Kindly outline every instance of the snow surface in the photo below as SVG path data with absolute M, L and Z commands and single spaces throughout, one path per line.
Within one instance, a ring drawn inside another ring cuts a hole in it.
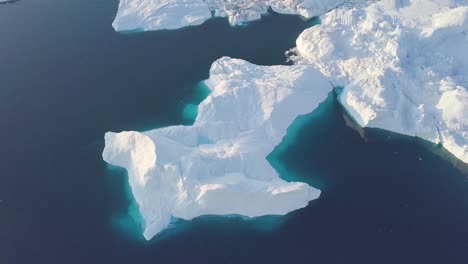
M 144 221 L 144 237 L 148 240 L 170 225 L 171 217 L 189 219 L 203 215 L 241 215 L 252 217 L 267 215 L 283 215 L 291 211 L 307 206 L 308 202 L 319 197 L 320 191 L 304 183 L 283 181 L 265 158 L 282 140 L 289 126 L 297 116 L 312 112 L 326 97 L 333 88 L 324 76 L 308 65 L 282 66 L 257 66 L 242 60 L 225 57 L 213 63 L 210 72 L 210 78 L 204 82 L 212 92 L 198 107 L 198 115 L 193 126 L 175 126 L 158 129 L 142 133 L 136 132 L 106 133 L 103 159 L 110 164 L 127 169 L 131 189 Z
M 300 15 L 306 18 L 311 18 L 322 14 L 332 9 L 341 4 L 352 2 L 363 2 L 366 0 L 329 0 L 325 1 L 317 0 L 120 0 L 118 11 L 112 27 L 117 31 L 141 30 L 145 31 L 167 29 L 175 29 L 187 26 L 199 25 L 213 16 L 220 17 L 227 17 L 231 24 L 235 25 L 250 21 L 257 20 L 271 8 L 278 13 Z
M 435 143 L 440 143 L 450 152 L 464 162 L 468 163 L 468 91 L 468 0 L 384 0 L 361 9 L 338 8 L 320 17 L 323 24 L 305 30 L 297 40 L 297 49 L 302 63 L 311 64 L 329 78 L 334 85 L 345 87 L 339 101 L 361 126 L 379 128 L 428 140 Z

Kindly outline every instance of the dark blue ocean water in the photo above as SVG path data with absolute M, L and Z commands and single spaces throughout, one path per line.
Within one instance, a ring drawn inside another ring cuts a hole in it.
M 135 234 L 116 225 L 126 215 L 131 201 L 127 198 L 125 173 L 110 170 L 102 160 L 103 136 L 106 131 L 141 130 L 176 124 L 190 124 L 191 120 L 183 116 L 184 106 L 201 100 L 196 84 L 207 77 L 210 63 L 224 55 L 246 59 L 257 64 L 285 64 L 284 51 L 294 46 L 295 37 L 310 23 L 296 17 L 272 14 L 246 27 L 230 28 L 225 19 L 214 19 L 201 26 L 182 30 L 136 34 L 118 34 L 110 27 L 117 8 L 117 0 L 74 1 L 70 0 L 22 0 L 0 7 L 0 264 L 109 263 L 358 263 L 419 263 L 468 264 L 468 178 L 448 160 L 440 157 L 438 147 L 414 139 L 376 130 L 366 130 L 366 139 L 346 124 L 342 111 L 333 94 L 317 111 L 299 120 L 280 149 L 270 156 L 270 160 L 283 175 L 298 178 L 322 190 L 322 196 L 307 207 L 281 218 L 267 217 L 254 221 L 245 221 L 238 218 L 203 217 L 190 222 L 178 221 L 176 228 L 149 242 L 140 241 Z

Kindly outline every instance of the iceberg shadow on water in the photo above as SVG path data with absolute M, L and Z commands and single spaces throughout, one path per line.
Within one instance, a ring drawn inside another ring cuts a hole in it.
M 361 134 L 361 137 L 367 142 L 397 142 L 410 144 L 414 144 L 422 149 L 427 152 L 436 156 L 440 159 L 449 163 L 467 178 L 468 178 L 468 164 L 463 162 L 452 153 L 447 150 L 442 144 L 436 144 L 427 140 L 418 137 L 401 134 L 378 128 L 359 128 L 357 124 L 351 124 L 351 128 Z M 423 155 L 417 157 L 418 161 L 422 161 L 425 155 L 421 154 Z M 343 113 L 347 116 L 344 118 L 349 118 L 349 114 Z M 363 135 L 359 131 L 359 130 L 365 131 Z M 349 127 L 350 125 L 348 122 L 347 124 Z
M 340 97 L 343 91 L 344 87 L 335 87 L 334 90 L 337 102 L 339 105 L 346 125 L 358 133 L 365 142 L 388 141 L 386 142 L 394 141 L 414 143 L 424 149 L 449 162 L 464 175 L 468 178 L 468 164 L 463 162 L 452 153 L 447 150 L 441 143 L 436 144 L 425 139 L 415 136 L 411 136 L 394 132 L 380 128 L 368 127 L 363 128 L 358 123 L 343 105 L 340 101 Z

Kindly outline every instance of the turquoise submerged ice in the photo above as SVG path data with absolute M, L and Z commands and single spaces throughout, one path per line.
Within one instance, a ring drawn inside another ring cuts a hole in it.
M 127 169 L 130 186 L 144 221 L 143 235 L 146 239 L 150 239 L 169 225 L 172 217 L 188 220 L 203 215 L 241 215 L 252 217 L 267 215 L 283 215 L 291 211 L 307 206 L 308 202 L 319 197 L 320 191 L 304 183 L 283 181 L 265 158 L 282 140 L 289 126 L 297 116 L 311 112 L 325 99 L 332 88 L 327 79 L 309 66 L 258 66 L 241 60 L 224 57 L 213 63 L 210 72 L 210 78 L 204 82 L 211 91 L 210 95 L 198 106 L 198 116 L 192 126 L 174 126 L 141 133 L 137 132 L 106 133 L 103 157 L 106 162 Z

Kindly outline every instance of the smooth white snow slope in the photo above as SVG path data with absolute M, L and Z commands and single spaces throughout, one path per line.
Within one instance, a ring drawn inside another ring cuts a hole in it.
M 379 128 L 425 139 L 435 143 L 440 143 L 449 151 L 464 162 L 468 164 L 468 4 L 468 0 L 384 0 L 361 9 L 336 9 L 321 17 L 322 24 L 305 30 L 297 40 L 297 50 L 302 58 L 302 63 L 311 64 L 329 78 L 334 85 L 344 87 L 340 100 L 343 105 L 361 126 Z
M 120 0 L 118 11 L 112 27 L 117 31 L 141 30 L 145 31 L 167 29 L 175 29 L 187 26 L 199 25 L 213 16 L 220 17 L 227 17 L 232 25 L 236 25 L 242 23 L 254 20 L 260 19 L 261 15 L 266 13 L 270 7 L 275 11 L 280 13 L 301 15 L 306 18 L 311 18 L 322 14 L 334 8 L 340 4 L 351 2 L 362 2 L 366 0 L 327 0 L 323 1 L 319 0 Z
M 287 129 L 297 116 L 311 112 L 326 98 L 332 87 L 328 80 L 309 65 L 282 66 L 257 66 L 241 60 L 224 57 L 213 63 L 210 72 L 210 78 L 204 82 L 212 92 L 198 107 L 198 115 L 193 126 L 174 126 L 141 133 L 137 132 L 106 133 L 103 159 L 107 162 L 127 169 L 131 189 L 137 203 L 144 221 L 144 238 L 150 239 L 169 225 L 171 217 L 190 219 L 202 215 L 230 215 L 234 214 L 252 217 L 267 215 L 283 215 L 291 211 L 307 206 L 308 202 L 319 197 L 320 191 L 304 183 L 283 181 L 265 158 L 282 141 Z

